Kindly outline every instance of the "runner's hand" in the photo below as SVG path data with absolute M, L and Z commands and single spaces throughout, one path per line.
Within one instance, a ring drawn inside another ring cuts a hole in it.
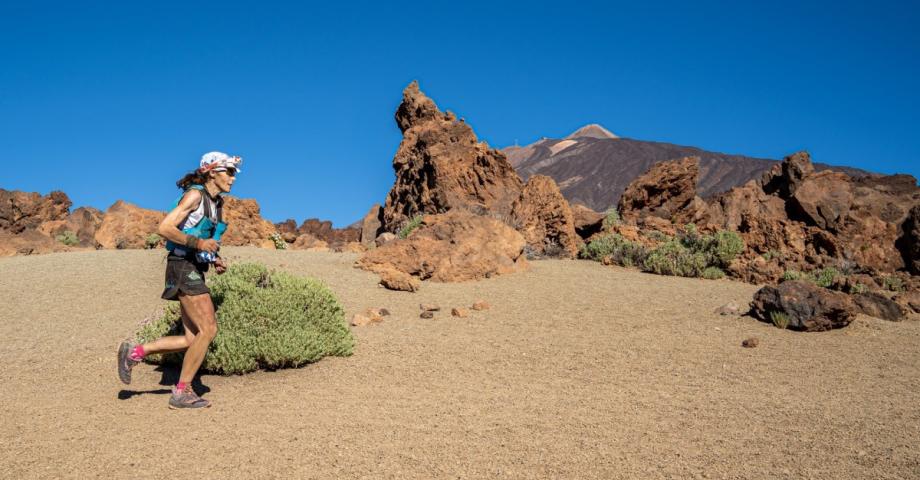
M 205 239 L 203 240 L 199 240 L 197 246 L 199 251 L 206 251 L 212 253 L 216 253 L 219 248 L 219 244 L 215 240 L 211 239 Z
M 221 257 L 217 257 L 215 261 L 215 269 L 217 274 L 222 274 L 227 271 L 226 270 L 226 265 Z

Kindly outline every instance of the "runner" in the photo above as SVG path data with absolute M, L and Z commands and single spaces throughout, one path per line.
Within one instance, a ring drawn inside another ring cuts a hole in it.
M 184 193 L 159 225 L 158 233 L 167 240 L 168 251 L 165 288 L 162 299 L 179 300 L 184 336 L 166 336 L 141 346 L 125 341 L 118 348 L 118 370 L 120 381 L 130 384 L 132 368 L 149 354 L 185 351 L 179 380 L 168 402 L 171 409 L 210 407 L 210 402 L 199 397 L 192 389 L 192 382 L 217 331 L 215 312 L 209 289 L 205 283 L 205 274 L 213 262 L 216 273 L 222 274 L 227 266 L 217 254 L 219 246 L 217 240 L 226 227 L 222 220 L 222 194 L 231 190 L 243 159 L 218 152 L 210 152 L 201 157 L 200 167 L 178 181 L 177 185 Z

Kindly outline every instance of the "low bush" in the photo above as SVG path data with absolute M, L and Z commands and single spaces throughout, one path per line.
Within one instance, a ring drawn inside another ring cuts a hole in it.
M 605 217 L 602 223 L 603 230 L 607 230 L 620 224 L 621 219 L 617 210 L 617 209 L 612 207 L 606 211 Z
M 287 249 L 287 244 L 282 237 L 280 233 L 276 232 L 269 235 L 269 239 L 273 242 L 276 249 Z
M 422 215 L 417 215 L 407 222 L 405 226 L 398 231 L 397 236 L 401 239 L 409 238 L 408 237 L 414 230 L 420 226 L 422 221 L 423 217 Z
M 644 270 L 657 274 L 690 277 L 699 277 L 708 265 L 706 255 L 688 248 L 680 241 L 673 240 L 660 245 L 648 254 L 643 265 Z
M 788 328 L 790 320 L 788 314 L 778 311 L 770 311 L 769 315 L 772 322 L 777 328 L 784 329 Z
M 161 241 L 161 236 L 155 233 L 152 233 L 145 238 L 145 249 L 155 249 L 160 245 Z
M 77 236 L 73 231 L 68 230 L 56 236 L 56 240 L 68 246 L 74 246 L 79 244 L 79 240 Z
M 712 266 L 705 268 L 701 274 L 702 278 L 710 280 L 715 280 L 723 278 L 725 274 L 720 268 Z
M 318 280 L 300 277 L 284 272 L 271 272 L 263 265 L 255 264 L 232 265 L 224 275 L 209 277 L 208 282 L 218 317 L 218 333 L 211 345 L 203 365 L 205 371 L 224 374 L 240 374 L 261 369 L 272 369 L 301 366 L 318 360 L 325 356 L 348 356 L 353 352 L 354 340 L 345 322 L 343 309 L 331 290 Z M 165 335 L 183 335 L 178 302 L 169 302 L 163 313 L 143 325 L 136 336 L 139 343 L 145 343 Z M 166 354 L 147 357 L 153 363 L 181 363 L 181 354 Z
M 900 278 L 894 275 L 885 277 L 883 281 L 885 289 L 895 292 L 903 292 L 905 289 L 904 281 Z
M 627 240 L 619 234 L 611 234 L 602 236 L 583 246 L 578 255 L 582 258 L 600 261 L 606 257 L 610 257 L 611 261 L 616 264 L 627 267 L 641 267 L 643 264 L 647 255 L 647 250 L 641 245 Z

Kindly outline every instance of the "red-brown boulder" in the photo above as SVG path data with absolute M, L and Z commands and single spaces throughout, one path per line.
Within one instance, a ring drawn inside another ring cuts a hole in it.
M 72 203 L 67 195 L 60 191 L 54 191 L 45 196 L 32 192 L 11 191 L 0 189 L 0 230 L 5 230 L 13 234 L 18 234 L 27 229 L 37 229 L 42 223 L 51 221 L 66 220 Z
M 751 303 L 751 314 L 762 321 L 773 323 L 773 315 L 778 314 L 785 315 L 788 320 L 788 328 L 803 331 L 821 331 L 845 327 L 855 318 L 855 308 L 847 295 L 816 286 L 812 283 L 800 281 L 788 281 L 776 286 L 766 286 L 757 291 Z
M 356 267 L 376 272 L 391 268 L 424 279 L 442 282 L 453 282 L 485 278 L 497 274 L 511 273 L 526 268 L 527 263 L 523 253 L 526 242 L 520 233 L 496 219 L 457 210 L 443 214 L 424 216 L 421 224 L 409 238 L 394 240 L 364 254 L 356 263 Z
M 512 207 L 512 216 L 515 227 L 524 235 L 530 255 L 539 256 L 574 258 L 578 249 L 573 215 L 568 203 L 564 198 L 554 180 L 548 176 L 533 175 L 524 187 L 520 197 Z
M 696 197 L 696 186 L 699 175 L 699 157 L 687 157 L 679 160 L 657 163 L 647 172 L 630 183 L 619 200 L 618 209 L 623 221 L 634 222 L 642 216 L 655 216 L 669 220 L 676 214 L 687 209 Z
M 228 224 L 226 232 L 222 238 L 222 245 L 233 246 L 254 246 L 272 249 L 276 248 L 270 237 L 277 231 L 274 225 L 261 217 L 259 204 L 253 199 L 241 199 L 231 196 L 225 196 L 223 210 L 224 221 Z
M 111 206 L 105 213 L 101 223 L 95 233 L 94 237 L 95 243 L 102 248 L 111 249 L 145 249 L 147 239 L 152 234 L 157 233 L 158 227 L 165 216 L 165 212 L 141 208 L 129 203 L 119 200 Z

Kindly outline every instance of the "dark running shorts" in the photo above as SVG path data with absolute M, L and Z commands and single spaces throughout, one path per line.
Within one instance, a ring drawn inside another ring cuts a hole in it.
M 201 264 L 187 258 L 173 255 L 167 256 L 167 263 L 165 279 L 165 288 L 161 298 L 168 300 L 177 300 L 180 292 L 186 295 L 197 295 L 211 293 L 205 282 L 205 274 L 210 266 L 207 263 Z

